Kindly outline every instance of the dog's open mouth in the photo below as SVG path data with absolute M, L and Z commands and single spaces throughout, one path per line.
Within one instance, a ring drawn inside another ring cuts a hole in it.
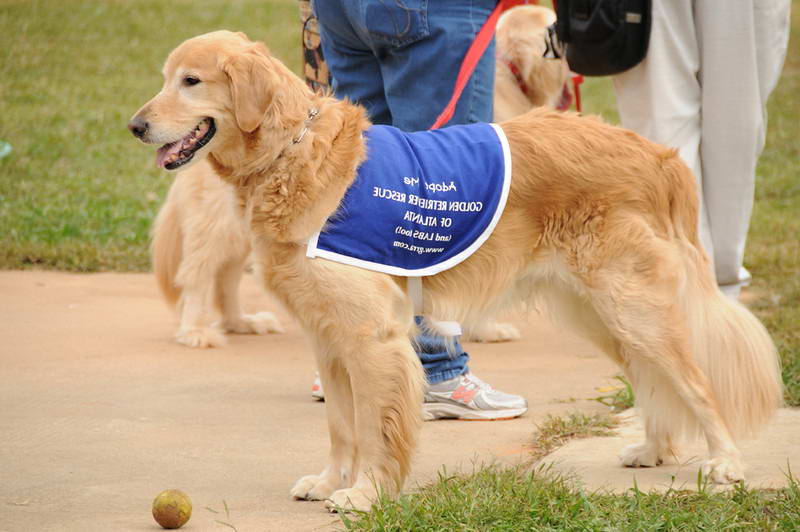
M 157 150 L 156 159 L 157 166 L 172 170 L 177 168 L 189 162 L 197 151 L 209 142 L 216 132 L 215 124 L 212 118 L 206 118 L 198 124 L 194 130 L 184 137 L 176 141 L 164 145 Z

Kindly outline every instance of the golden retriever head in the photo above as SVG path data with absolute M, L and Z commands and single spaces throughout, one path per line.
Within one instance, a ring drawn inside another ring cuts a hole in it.
M 228 159 L 244 157 L 248 139 L 259 138 L 267 131 L 277 134 L 276 141 L 285 133 L 291 137 L 293 127 L 304 120 L 308 112 L 309 89 L 281 63 L 272 57 L 264 45 L 249 40 L 245 34 L 226 31 L 217 31 L 186 40 L 169 55 L 163 68 L 164 84 L 160 92 L 140 109 L 127 125 L 135 136 L 146 143 L 164 144 L 157 152 L 157 166 L 173 171 L 216 151 L 223 151 Z
M 499 60 L 514 64 L 519 69 L 522 78 L 531 92 L 528 96 L 536 106 L 546 105 L 554 106 L 560 97 L 562 87 L 568 78 L 569 70 L 565 59 L 547 59 L 543 57 L 546 51 L 545 39 L 548 27 L 556 21 L 556 14 L 549 8 L 537 5 L 522 5 L 510 9 L 503 13 L 498 22 L 496 37 L 496 47 Z

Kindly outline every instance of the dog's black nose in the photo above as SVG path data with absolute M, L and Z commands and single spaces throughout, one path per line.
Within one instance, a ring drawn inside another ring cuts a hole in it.
M 137 138 L 142 139 L 148 131 L 149 127 L 149 123 L 138 117 L 136 117 L 130 121 L 127 127 Z

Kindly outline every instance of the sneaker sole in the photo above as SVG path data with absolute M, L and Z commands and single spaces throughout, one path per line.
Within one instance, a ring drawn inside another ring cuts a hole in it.
M 516 418 L 527 412 L 527 408 L 506 409 L 498 410 L 477 410 L 452 404 L 440 403 L 425 403 L 423 406 L 423 419 L 426 421 L 441 419 L 453 419 L 469 421 L 490 421 L 507 420 Z

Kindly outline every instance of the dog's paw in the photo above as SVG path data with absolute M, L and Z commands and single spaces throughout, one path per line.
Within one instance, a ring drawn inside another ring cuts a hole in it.
M 504 342 L 517 340 L 521 338 L 521 334 L 515 326 L 509 323 L 503 323 L 491 321 L 469 330 L 465 336 L 468 341 L 491 343 Z
M 744 480 L 743 467 L 739 460 L 726 457 L 713 458 L 704 463 L 702 470 L 702 474 L 718 484 L 728 484 Z
M 329 496 L 325 502 L 325 507 L 331 512 L 335 512 L 355 510 L 362 511 L 369 511 L 374 501 L 369 497 L 359 488 L 347 488 L 335 491 Z
M 627 467 L 654 467 L 662 464 L 664 460 L 660 457 L 656 446 L 645 443 L 626 446 L 621 452 L 619 456 L 622 464 Z
M 182 329 L 177 332 L 175 337 L 178 342 L 192 348 L 197 348 L 220 347 L 226 345 L 227 342 L 224 333 L 219 329 L 215 327 L 193 327 L 186 329 Z
M 324 475 L 309 475 L 301 478 L 294 485 L 290 492 L 291 496 L 296 499 L 309 500 L 323 500 L 328 499 L 336 490 L 338 486 Z
M 261 335 L 269 333 L 283 333 L 284 329 L 280 322 L 273 313 L 265 311 L 250 315 L 244 314 L 237 318 L 230 320 L 226 320 L 224 326 L 227 331 L 240 334 L 257 334 Z

